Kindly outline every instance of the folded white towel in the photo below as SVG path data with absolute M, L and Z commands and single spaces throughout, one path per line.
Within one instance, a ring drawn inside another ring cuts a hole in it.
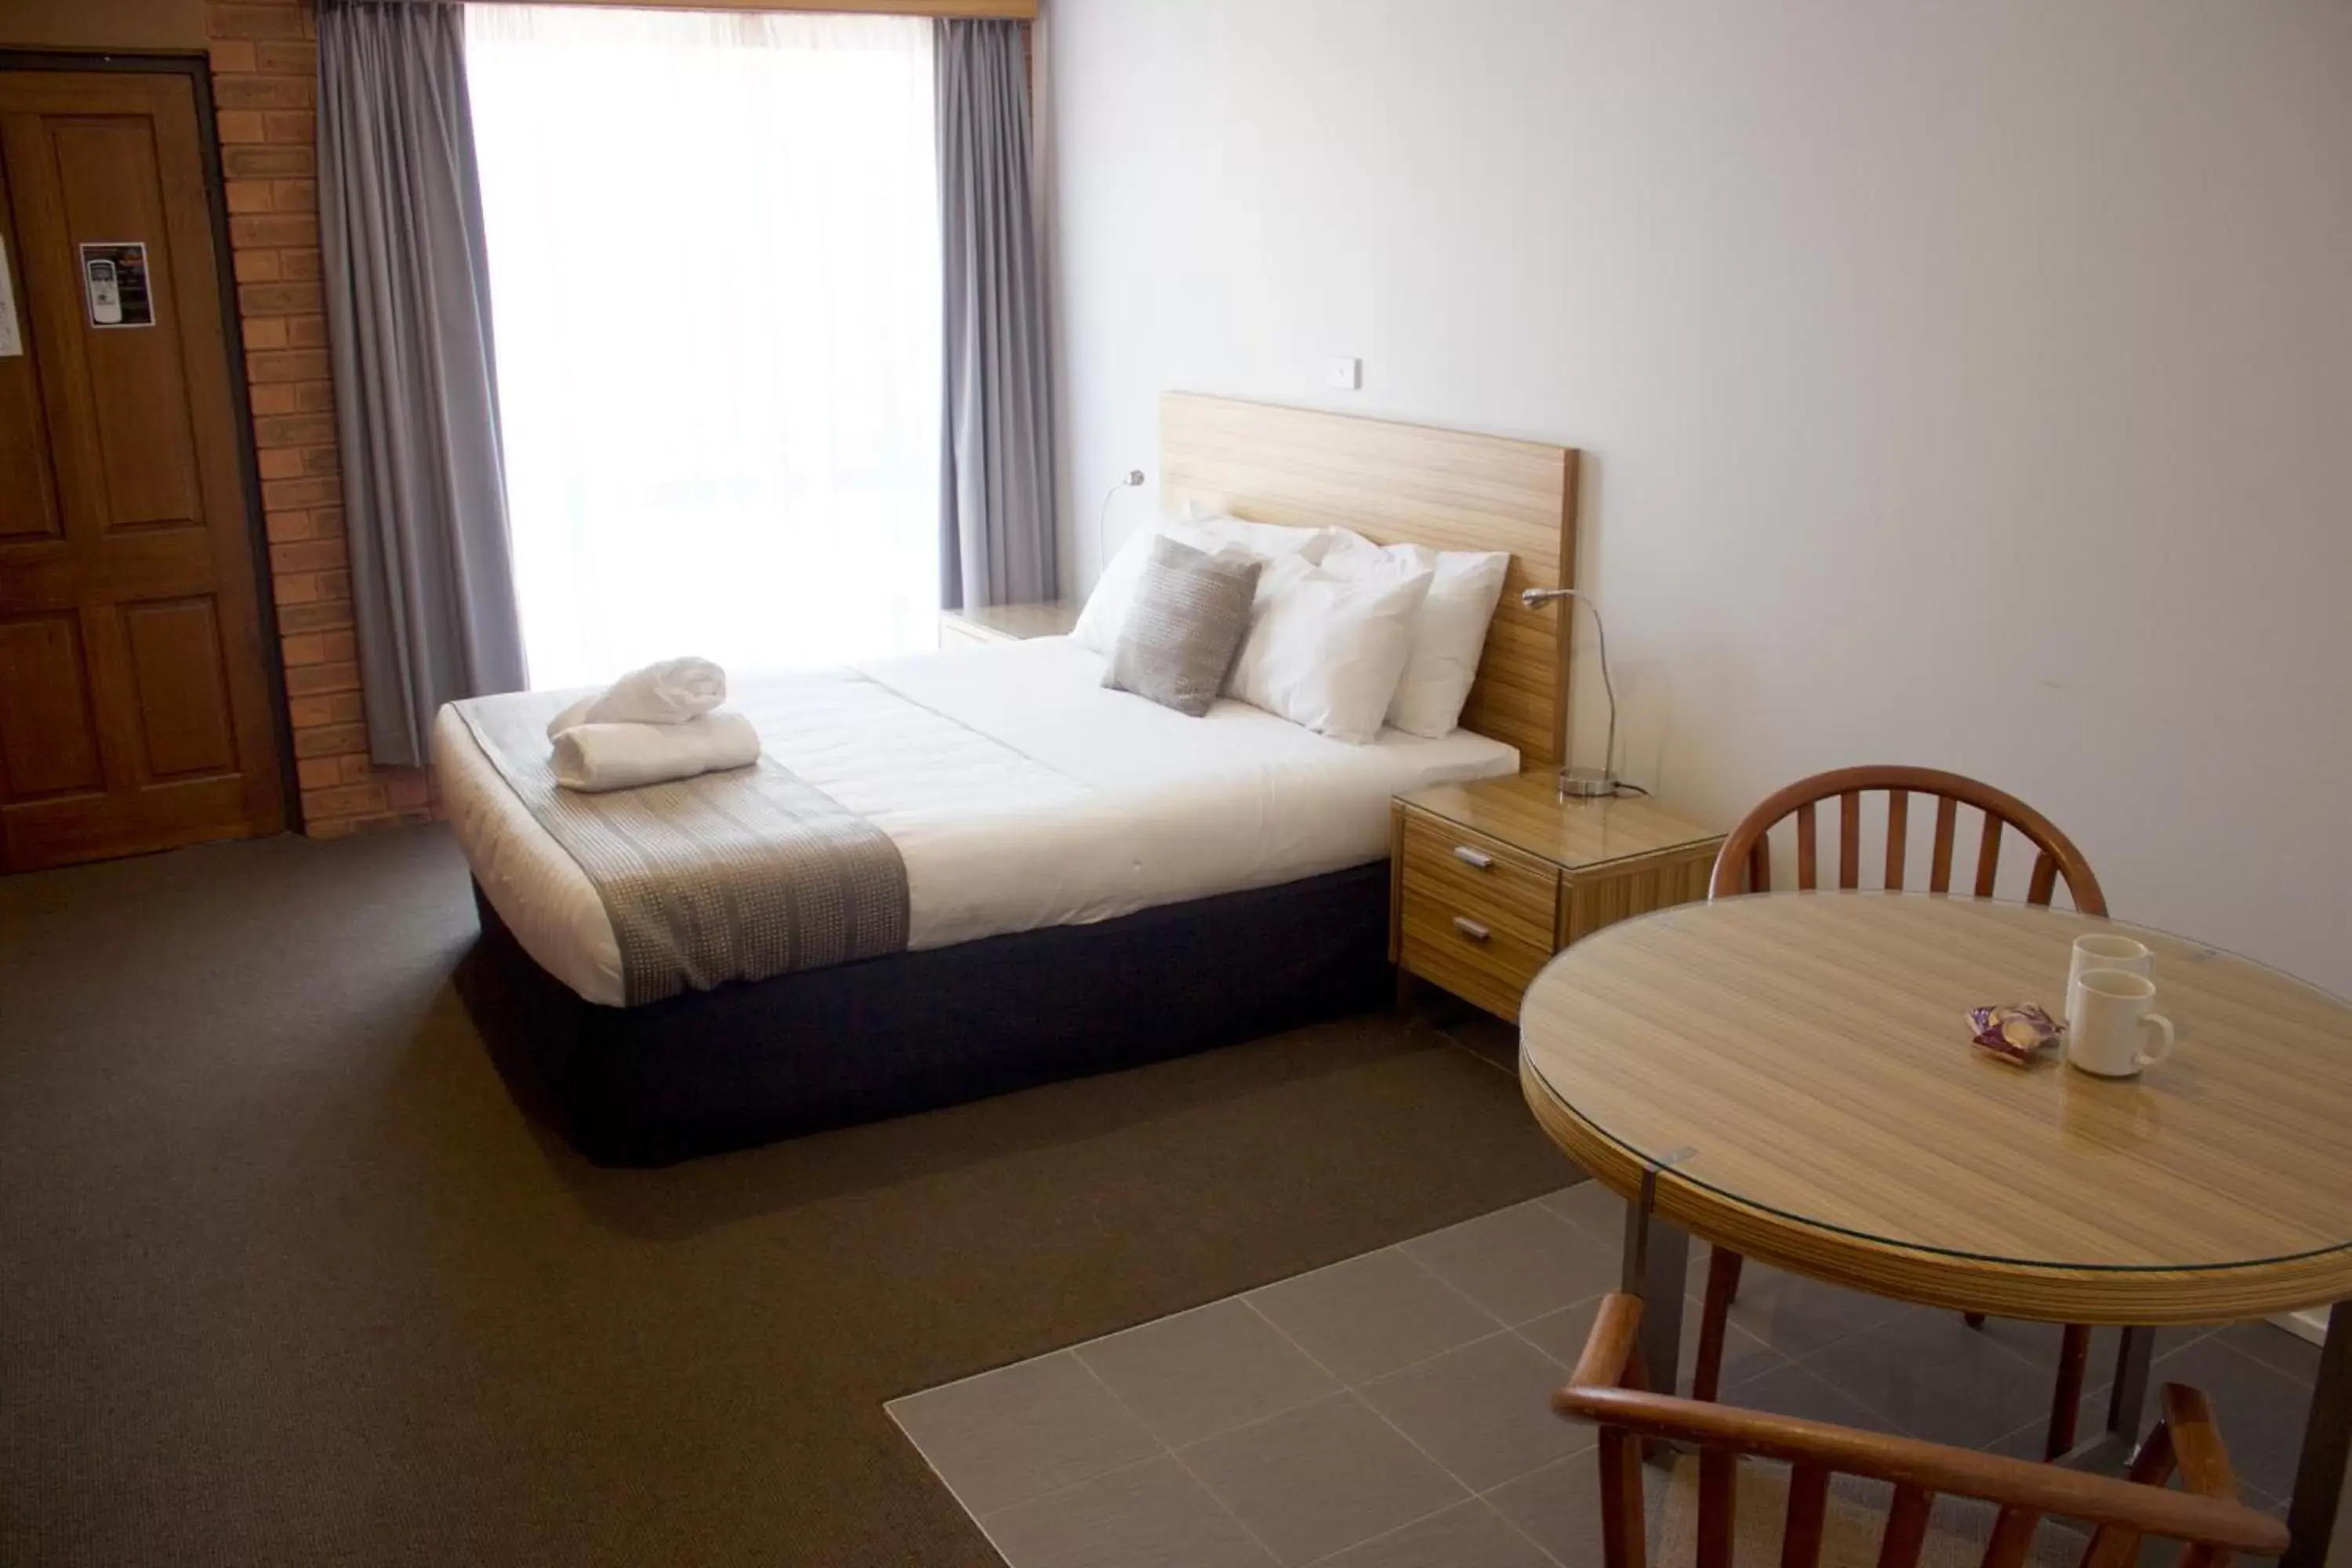
M 752 764 L 762 751 L 756 729 L 743 714 L 721 710 L 674 724 L 588 722 L 574 725 L 554 738 L 552 769 L 559 784 L 576 791 L 594 793 L 638 787 Z
M 727 681 L 723 668 L 704 658 L 688 657 L 657 662 L 625 675 L 602 692 L 573 702 L 551 721 L 548 732 L 551 739 L 582 723 L 638 723 L 664 725 L 683 723 L 717 709 L 727 698 Z
M 546 732 L 551 742 L 569 730 L 585 721 L 587 713 L 602 698 L 604 693 L 598 692 L 581 698 L 562 709 L 548 724 Z

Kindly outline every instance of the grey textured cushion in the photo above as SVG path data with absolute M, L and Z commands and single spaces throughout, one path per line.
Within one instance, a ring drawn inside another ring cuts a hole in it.
M 1246 631 L 1263 560 L 1254 555 L 1205 552 L 1163 535 L 1158 538 L 1112 652 L 1102 684 L 1136 694 L 1191 716 L 1205 715 L 1215 699 Z

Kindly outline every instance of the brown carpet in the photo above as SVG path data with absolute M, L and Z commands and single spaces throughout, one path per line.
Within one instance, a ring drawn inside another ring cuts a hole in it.
M 438 828 L 323 844 L 282 839 L 0 880 L 0 1563 L 990 1563 L 994 1556 L 882 1413 L 882 1401 L 1358 1253 L 1558 1186 L 1566 1166 L 1534 1130 L 1508 1078 L 1430 1031 L 1375 1016 L 1139 1070 L 656 1172 L 596 1171 L 522 1117 L 458 1004 L 448 977 L 476 932 L 461 859 Z

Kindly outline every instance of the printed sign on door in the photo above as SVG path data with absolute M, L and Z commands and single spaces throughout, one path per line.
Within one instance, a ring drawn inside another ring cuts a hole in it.
M 146 247 L 143 242 L 84 243 L 79 248 L 89 323 L 98 328 L 151 327 L 155 321 L 152 298 L 150 290 Z

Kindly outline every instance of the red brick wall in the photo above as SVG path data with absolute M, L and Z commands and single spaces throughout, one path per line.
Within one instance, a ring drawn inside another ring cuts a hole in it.
M 435 813 L 427 775 L 421 771 L 375 768 L 367 753 L 321 292 L 316 172 L 316 28 L 312 0 L 210 0 L 207 29 L 237 295 L 304 824 L 314 837 L 427 819 Z

